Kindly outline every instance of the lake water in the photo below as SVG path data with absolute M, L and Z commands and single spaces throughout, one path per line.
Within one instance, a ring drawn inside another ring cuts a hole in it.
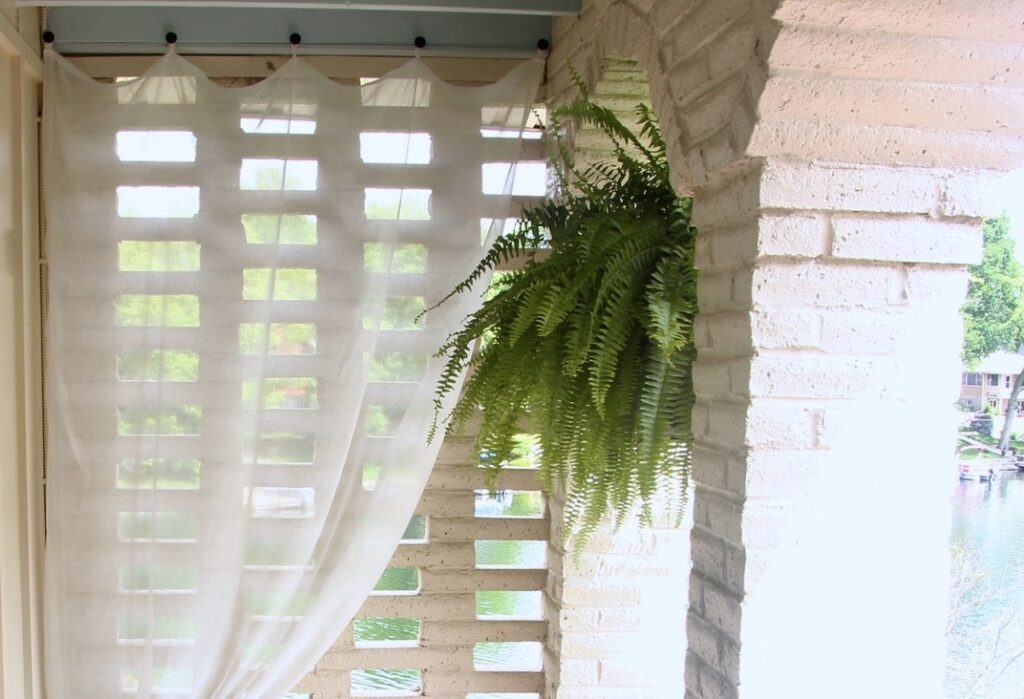
M 1024 472 L 1000 472 L 996 483 L 960 482 L 953 497 L 953 530 L 951 544 L 959 575 L 961 594 L 953 596 L 962 601 L 961 610 L 949 631 L 946 684 L 947 696 L 956 699 L 1024 699 Z
M 1001 472 L 996 483 L 959 482 L 953 496 L 953 522 L 951 543 L 961 580 L 967 581 L 959 597 L 962 610 L 949 630 L 946 685 L 948 699 L 1024 699 L 1024 472 Z M 540 644 L 480 643 L 474 650 L 474 663 L 478 670 L 501 669 L 539 669 Z M 486 567 L 545 567 L 543 546 L 536 550 L 532 542 L 477 542 L 477 564 Z M 483 592 L 477 595 L 477 613 L 483 618 L 540 618 L 540 593 Z M 354 673 L 353 688 L 367 692 L 396 690 L 416 692 L 421 684 L 418 670 L 388 669 Z M 394 625 L 415 620 L 390 619 L 376 625 L 369 625 L 358 634 L 363 641 L 415 639 L 419 634 L 419 625 L 407 635 Z M 477 516 L 507 516 L 509 508 L 527 507 L 513 498 L 492 502 L 489 497 L 477 497 Z M 385 577 L 399 589 L 415 590 L 419 584 L 414 569 L 391 569 Z M 505 695 L 480 694 L 473 699 L 504 699 Z M 537 515 L 530 500 L 529 512 L 513 512 L 517 515 Z M 308 699 L 308 695 L 290 694 L 287 699 Z

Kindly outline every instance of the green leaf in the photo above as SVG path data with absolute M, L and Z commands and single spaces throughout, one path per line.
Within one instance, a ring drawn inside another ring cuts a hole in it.
M 469 292 L 512 258 L 526 261 L 495 284 L 481 306 L 438 350 L 447 362 L 437 386 L 435 428 L 454 434 L 479 415 L 476 445 L 493 484 L 499 468 L 513 458 L 526 422 L 539 437 L 539 475 L 544 488 L 564 492 L 565 529 L 577 550 L 608 516 L 619 525 L 635 513 L 649 521 L 653 499 L 666 495 L 678 522 L 682 519 L 692 446 L 691 420 L 694 398 L 691 375 L 697 276 L 693 266 L 696 231 L 690 223 L 691 200 L 677 196 L 670 181 L 664 141 L 649 107 L 637 107 L 638 134 L 625 127 L 610 110 L 588 101 L 584 88 L 580 100 L 553 110 L 548 139 L 550 158 L 560 192 L 553 198 L 525 211 L 515 230 L 497 240 L 471 274 L 446 297 Z M 610 139 L 610 159 L 577 168 L 562 134 L 566 120 L 601 131 Z M 441 411 L 465 371 L 470 372 L 455 407 L 446 414 Z M 547 246 L 543 256 L 534 253 L 539 246 Z

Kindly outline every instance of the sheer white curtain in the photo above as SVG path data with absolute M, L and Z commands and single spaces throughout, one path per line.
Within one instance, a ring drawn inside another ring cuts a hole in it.
M 107 699 L 123 695 L 250 699 L 281 696 L 307 672 L 355 615 L 404 535 L 440 445 L 426 443 L 440 361 L 431 354 L 477 299 L 467 294 L 417 320 L 420 313 L 466 276 L 507 214 L 519 144 L 541 73 L 541 61 L 527 61 L 493 86 L 466 88 L 443 83 L 418 60 L 361 86 L 339 86 L 296 58 L 261 83 L 240 89 L 217 86 L 177 54 L 168 54 L 142 77 L 100 85 L 50 50 L 46 57 L 44 135 L 49 277 L 47 392 L 49 410 L 45 632 L 47 688 L 52 699 Z

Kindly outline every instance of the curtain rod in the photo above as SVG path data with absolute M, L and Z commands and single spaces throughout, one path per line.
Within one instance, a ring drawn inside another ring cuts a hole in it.
M 164 53 L 169 45 L 173 45 L 176 51 L 184 55 L 224 56 L 255 55 L 285 55 L 298 52 L 301 44 L 301 54 L 313 56 L 394 57 L 411 57 L 521 59 L 535 57 L 539 54 L 545 58 L 551 44 L 547 38 L 538 38 L 535 48 L 513 49 L 506 48 L 496 49 L 449 47 L 428 47 L 426 37 L 416 36 L 412 46 L 331 44 L 303 44 L 301 35 L 295 32 L 290 35 L 287 43 L 253 43 L 213 44 L 204 42 L 182 43 L 176 32 L 167 32 L 163 42 L 146 41 L 132 42 L 62 42 L 56 47 L 61 54 L 67 56 L 110 55 L 152 55 Z M 51 47 L 58 41 L 54 32 L 48 30 L 42 33 L 42 42 Z
M 439 78 L 448 82 L 471 85 L 491 83 L 497 81 L 530 55 L 511 58 L 491 57 L 448 57 L 424 56 L 431 69 Z M 188 54 L 185 56 L 208 77 L 214 79 L 261 79 L 273 74 L 289 54 L 263 54 L 231 55 Z M 308 54 L 300 52 L 301 57 L 330 79 L 353 81 L 363 77 L 378 77 L 398 67 L 409 60 L 409 56 L 357 56 Z M 108 79 L 120 76 L 142 74 L 161 54 L 122 54 L 113 55 L 62 55 L 86 74 L 96 79 Z M 535 101 L 542 102 L 547 98 L 543 81 Z

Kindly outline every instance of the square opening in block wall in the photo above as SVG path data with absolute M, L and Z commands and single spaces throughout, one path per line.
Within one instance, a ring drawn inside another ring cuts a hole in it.
M 405 531 L 402 536 L 401 543 L 406 544 L 413 544 L 426 543 L 428 540 L 428 516 L 415 513 L 411 518 L 409 523 Z
M 503 619 L 528 620 L 540 620 L 544 619 L 543 595 L 540 590 L 534 591 L 479 591 L 475 592 L 476 602 L 476 615 L 478 619 L 497 620 Z
M 527 491 L 503 490 L 492 493 L 486 490 L 475 490 L 474 515 L 478 517 L 503 518 L 526 518 L 539 519 L 544 517 L 545 505 L 542 491 Z
M 376 595 L 413 595 L 419 592 L 421 585 L 420 569 L 413 567 L 388 567 L 384 571 L 371 594 Z
M 478 540 L 474 542 L 475 556 L 475 568 L 543 569 L 547 567 L 547 550 L 548 542 L 543 540 Z
M 366 668 L 362 669 L 354 669 L 351 674 L 351 692 L 353 696 L 369 696 L 392 697 L 418 696 L 422 690 L 422 673 L 420 669 L 412 668 Z
M 543 647 L 541 642 L 479 642 L 474 645 L 473 662 L 475 671 L 496 672 L 540 672 L 543 668 Z
M 355 619 L 353 623 L 354 640 L 356 648 L 393 648 L 418 647 L 422 629 L 422 620 L 418 618 L 394 617 L 360 617 Z

